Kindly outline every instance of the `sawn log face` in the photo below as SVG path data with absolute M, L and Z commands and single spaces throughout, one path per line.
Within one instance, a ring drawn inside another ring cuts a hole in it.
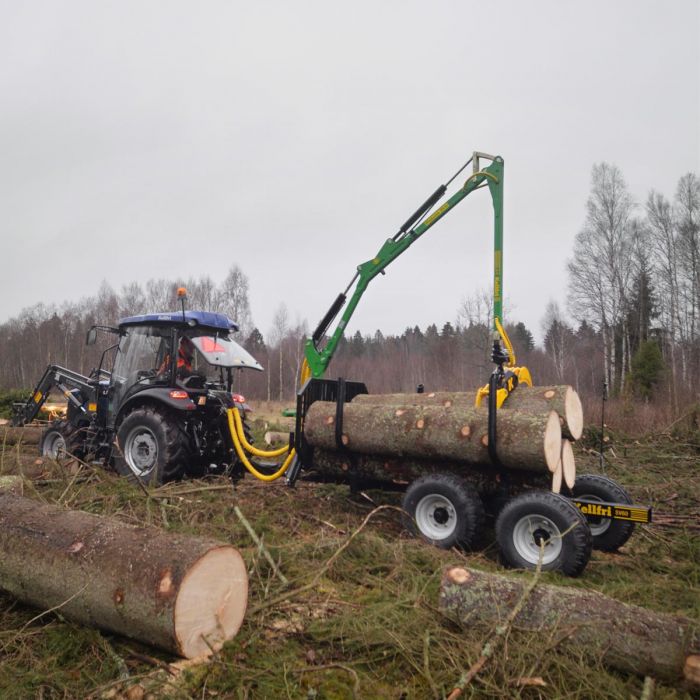
M 682 679 L 686 659 L 700 652 L 700 623 L 689 619 L 662 614 L 615 600 L 596 592 L 538 584 L 527 600 L 521 613 L 515 618 L 514 627 L 526 630 L 540 630 L 547 635 L 556 627 L 564 634 L 568 632 L 567 643 L 575 644 L 615 668 L 640 675 L 675 681 Z M 521 597 L 528 582 L 526 578 L 520 580 L 460 567 L 445 570 L 440 589 L 440 608 L 470 628 L 478 621 L 488 628 L 505 618 Z

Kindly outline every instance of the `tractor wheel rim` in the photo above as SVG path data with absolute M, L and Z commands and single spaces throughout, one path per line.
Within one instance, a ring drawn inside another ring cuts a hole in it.
M 442 495 L 436 494 L 431 494 L 421 498 L 416 507 L 415 518 L 416 524 L 421 534 L 433 540 L 441 540 L 450 536 L 455 532 L 457 525 L 457 514 L 451 501 Z
M 515 524 L 512 537 L 515 548 L 519 555 L 530 564 L 536 565 L 540 557 L 540 543 L 544 542 L 544 549 L 542 563 L 544 565 L 550 564 L 558 558 L 562 549 L 562 535 L 556 524 L 546 516 L 540 515 L 529 515 L 523 517 Z
M 158 455 L 158 447 L 156 438 L 152 431 L 144 427 L 138 427 L 131 431 L 127 438 L 124 449 L 124 457 L 129 467 L 135 475 L 141 477 L 146 475 L 151 472 L 157 463 Z
M 55 459 L 64 456 L 66 452 L 66 443 L 64 437 L 59 433 L 55 433 L 48 437 L 49 439 L 44 447 L 43 455 Z
M 587 515 L 586 517 L 592 536 L 595 537 L 602 535 L 610 528 L 612 521 L 610 518 L 606 518 L 599 516 Z M 590 494 L 582 494 L 576 496 L 584 499 L 597 502 L 605 502 L 600 497 Z

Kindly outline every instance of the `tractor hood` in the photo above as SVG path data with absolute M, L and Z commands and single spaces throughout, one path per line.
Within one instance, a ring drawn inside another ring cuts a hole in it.
M 210 365 L 224 367 L 253 369 L 259 371 L 263 371 L 263 367 L 257 362 L 253 356 L 233 340 L 219 336 L 211 336 L 201 335 L 190 338 L 194 345 Z

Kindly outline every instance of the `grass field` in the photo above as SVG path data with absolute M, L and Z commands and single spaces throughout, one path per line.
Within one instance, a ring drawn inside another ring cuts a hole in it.
M 374 490 L 352 496 L 346 486 L 305 483 L 290 491 L 282 482 L 266 485 L 247 477 L 234 491 L 224 479 L 175 483 L 147 493 L 108 472 L 47 462 L 33 465 L 33 460 L 9 448 L 1 455 L 0 473 L 16 473 L 21 467 L 31 475 L 24 493 L 37 498 L 119 518 L 127 522 L 156 524 L 169 530 L 213 536 L 239 546 L 248 564 L 251 587 L 248 614 L 240 632 L 211 663 L 195 667 L 176 678 L 159 669 L 174 659 L 144 645 L 66 622 L 57 611 L 44 616 L 0 594 L 0 698 L 145 697 L 136 682 L 146 688 L 146 697 L 197 698 L 439 698 L 448 695 L 461 673 L 477 659 L 489 628 L 463 629 L 436 610 L 440 575 L 447 565 L 463 564 L 501 573 L 493 544 L 473 553 L 437 550 L 405 535 L 397 508 L 399 495 Z M 618 554 L 595 553 L 582 578 L 572 580 L 553 574 L 543 575 L 545 582 L 594 589 L 620 599 L 656 610 L 700 618 L 700 485 L 697 440 L 666 437 L 653 440 L 616 440 L 609 457 L 608 474 L 628 487 L 636 502 L 653 505 L 661 525 L 641 526 Z M 644 679 L 618 674 L 581 652 L 557 646 L 550 635 L 511 631 L 507 641 L 462 695 L 467 698 L 639 698 Z M 233 512 L 238 504 L 290 583 L 283 585 Z M 692 695 L 678 687 L 657 684 L 654 698 L 688 698 Z M 578 472 L 598 471 L 596 458 L 579 447 L 577 458 Z M 289 426 L 274 424 L 277 406 L 259 414 L 256 431 Z

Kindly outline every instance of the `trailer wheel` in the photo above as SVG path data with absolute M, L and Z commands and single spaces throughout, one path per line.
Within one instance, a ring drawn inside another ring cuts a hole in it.
M 158 485 L 182 476 L 190 460 L 189 440 L 171 416 L 152 407 L 142 407 L 134 410 L 126 416 L 119 427 L 117 434 L 117 451 L 114 462 L 116 471 L 120 474 L 147 484 Z
M 572 492 L 574 497 L 583 498 L 593 501 L 610 502 L 632 504 L 632 500 L 626 490 L 615 481 L 605 476 L 589 474 L 577 476 Z M 634 523 L 629 521 L 614 520 L 597 516 L 586 516 L 593 538 L 593 548 L 604 551 L 615 551 L 627 542 L 634 530 Z
M 427 474 L 412 482 L 407 489 L 402 500 L 402 506 L 406 514 L 405 525 L 410 532 L 423 538 L 432 544 L 445 549 L 458 545 L 468 548 L 472 546 L 482 527 L 484 519 L 483 505 L 477 492 L 461 478 L 451 474 Z
M 544 544 L 542 570 L 558 570 L 568 576 L 578 576 L 587 564 L 591 554 L 592 536 L 586 520 L 576 507 L 564 497 L 547 491 L 529 491 L 516 496 L 503 508 L 496 522 L 496 535 L 503 563 L 512 568 L 535 569 L 540 557 L 540 543 Z

